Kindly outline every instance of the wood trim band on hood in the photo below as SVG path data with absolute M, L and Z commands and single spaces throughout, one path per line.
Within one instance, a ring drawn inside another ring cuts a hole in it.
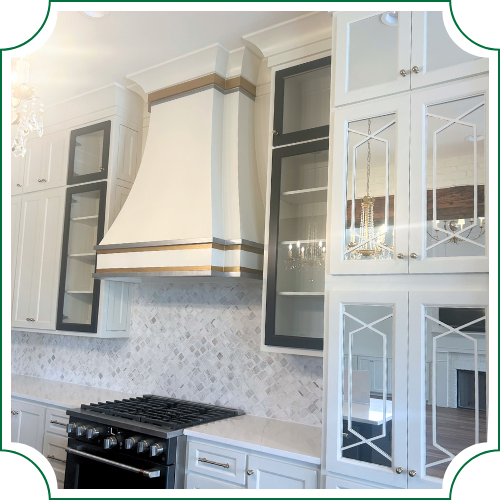
M 253 253 L 263 255 L 264 251 L 262 248 L 258 248 L 242 244 L 236 244 L 224 245 L 217 243 L 200 243 L 198 244 L 186 244 L 162 246 L 135 247 L 129 248 L 105 249 L 97 250 L 97 254 L 112 254 L 121 253 L 144 252 L 179 250 L 186 250 L 207 249 L 211 248 L 224 251 L 231 251 L 235 250 L 240 251 L 244 251 Z

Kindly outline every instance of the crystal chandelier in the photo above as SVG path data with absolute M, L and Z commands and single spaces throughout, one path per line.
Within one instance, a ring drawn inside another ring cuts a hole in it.
M 385 223 L 381 226 L 380 230 L 376 235 L 374 224 L 374 198 L 370 196 L 371 155 L 371 147 L 370 138 L 367 141 L 367 173 L 366 194 L 363 198 L 361 204 L 361 212 L 359 233 L 357 235 L 355 225 L 351 227 L 350 241 L 346 248 L 346 256 L 351 259 L 372 258 L 385 258 L 392 249 L 385 245 L 385 237 L 387 230 Z M 371 136 L 371 119 L 368 119 L 368 137 Z M 355 211 L 355 201 L 353 198 L 352 203 L 351 210 Z M 355 238 L 358 238 L 358 243 Z
M 287 257 L 285 260 L 285 270 L 296 270 L 302 272 L 311 271 L 313 272 L 324 267 L 325 256 L 326 252 L 326 246 L 323 240 L 318 240 L 316 232 L 316 223 L 313 222 L 308 224 L 308 239 L 301 243 L 301 241 L 297 241 L 295 245 L 291 243 L 288 246 L 288 252 Z
M 12 75 L 11 86 L 11 125 L 17 125 L 17 133 L 13 139 L 12 150 L 14 156 L 24 156 L 26 152 L 27 135 L 31 132 L 35 130 L 40 138 L 43 134 L 43 116 L 44 106 L 39 97 L 35 95 L 34 88 L 28 85 L 30 64 L 25 56 L 17 61 L 15 71 Z

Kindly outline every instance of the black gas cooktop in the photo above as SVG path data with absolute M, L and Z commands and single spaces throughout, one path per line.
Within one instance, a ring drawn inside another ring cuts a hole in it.
M 175 430 L 236 416 L 242 413 L 241 411 L 211 405 L 152 395 L 145 395 L 140 397 L 102 403 L 82 404 L 80 409 L 90 412 L 120 418 L 167 428 Z

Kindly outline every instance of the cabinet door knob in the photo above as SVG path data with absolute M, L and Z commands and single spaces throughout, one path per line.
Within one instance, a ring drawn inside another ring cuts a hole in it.
M 400 69 L 400 75 L 404 77 L 408 76 L 407 75 L 407 74 L 406 70 L 402 69 L 401 71 Z
M 401 467 L 397 467 L 395 470 L 397 474 L 401 474 L 403 472 L 403 468 Z
M 247 470 L 247 475 L 249 475 L 249 476 L 253 474 L 254 474 L 254 470 Z
M 408 473 L 410 477 L 415 477 L 417 473 L 415 470 L 410 470 Z
M 402 253 L 398 253 L 397 255 L 398 259 L 404 259 L 405 257 L 406 256 Z
M 11 414 L 14 415 L 18 415 L 19 412 L 15 410 L 11 410 Z
M 412 259 L 417 259 L 417 257 L 418 257 L 416 253 L 411 253 L 410 256 Z
M 417 66 L 413 66 L 412 69 L 413 72 L 415 73 L 419 73 L 419 67 Z
M 272 132 L 273 135 L 278 135 L 278 131 L 274 130 Z
M 18 183 L 18 184 L 15 185 L 18 187 L 22 187 L 22 185 Z

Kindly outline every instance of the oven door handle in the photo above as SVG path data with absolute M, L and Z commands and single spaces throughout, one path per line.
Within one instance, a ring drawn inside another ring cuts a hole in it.
M 155 478 L 160 476 L 160 470 L 156 469 L 145 470 L 123 464 L 112 460 L 88 453 L 70 448 L 66 448 L 65 450 L 67 453 L 75 455 L 93 460 L 113 466 L 126 470 L 130 472 L 137 473 L 142 475 L 148 478 Z

